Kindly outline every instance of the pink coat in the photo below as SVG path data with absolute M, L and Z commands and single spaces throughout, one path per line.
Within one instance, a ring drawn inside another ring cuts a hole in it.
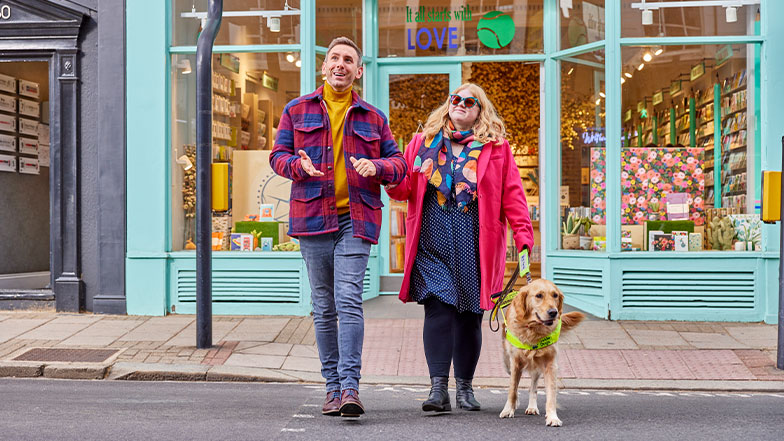
M 483 310 L 492 309 L 491 294 L 502 290 L 505 268 L 507 220 L 511 226 L 517 249 L 521 250 L 526 246 L 530 251 L 534 245 L 533 231 L 521 179 L 509 143 L 505 140 L 500 144 L 485 144 L 478 160 L 479 248 L 481 282 L 480 305 Z M 409 202 L 406 220 L 406 240 L 404 278 L 399 295 L 400 299 L 404 302 L 411 300 L 409 294 L 410 278 L 417 252 L 421 228 L 422 210 L 427 181 L 424 175 L 418 172 L 413 172 L 413 165 L 423 134 L 417 134 L 406 148 L 404 155 L 408 168 L 407 175 L 397 187 L 386 190 L 392 199 Z

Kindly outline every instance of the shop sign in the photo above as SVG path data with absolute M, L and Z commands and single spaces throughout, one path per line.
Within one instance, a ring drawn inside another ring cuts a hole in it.
M 664 91 L 660 90 L 654 94 L 652 100 L 653 105 L 657 105 L 663 102 L 663 92 Z
M 639 101 L 637 104 L 637 111 L 640 112 L 645 108 L 645 101 Z
M 716 67 L 718 68 L 731 58 L 733 54 L 733 50 L 731 45 L 726 45 L 717 50 L 715 55 Z
M 675 96 L 680 93 L 681 93 L 682 89 L 682 80 L 676 80 L 671 82 L 670 91 L 670 96 Z
M 425 50 L 435 48 L 440 50 L 457 49 L 461 37 L 457 34 L 465 26 L 448 26 L 444 27 L 434 24 L 416 29 L 407 29 L 406 40 L 406 48 L 410 50 L 420 49 Z M 516 29 L 513 19 L 509 15 L 499 11 L 491 11 L 482 16 L 477 22 L 477 34 L 481 43 L 488 47 L 497 49 L 509 45 L 514 37 Z M 405 23 L 435 23 L 472 22 L 472 11 L 468 5 L 464 5 L 459 8 L 453 9 L 446 7 L 429 7 L 421 6 L 415 10 L 406 5 Z
M 631 120 L 632 116 L 632 110 L 628 108 L 624 115 L 624 122 L 627 122 Z
M 584 146 L 592 147 L 599 146 L 604 146 L 606 142 L 606 136 L 602 131 L 598 130 L 584 130 L 580 135 L 581 140 Z
M 226 68 L 235 73 L 239 73 L 239 66 L 240 62 L 238 57 L 230 54 L 220 54 L 220 65 Z
M 694 81 L 700 78 L 705 72 L 705 64 L 706 63 L 702 62 L 692 67 L 690 75 L 690 81 Z
M 262 86 L 277 92 L 278 88 L 278 78 L 274 77 L 270 75 L 266 72 L 264 72 L 262 76 Z

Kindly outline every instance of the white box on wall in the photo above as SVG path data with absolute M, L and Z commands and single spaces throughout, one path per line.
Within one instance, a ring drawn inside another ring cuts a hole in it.
M 31 120 L 23 118 L 19 118 L 19 135 L 27 135 L 38 136 L 38 122 L 34 120 Z
M 0 94 L 0 110 L 8 112 L 16 112 L 16 102 L 17 102 L 16 98 L 11 96 Z
M 38 155 L 39 165 L 42 167 L 50 167 L 50 145 L 46 144 L 39 144 L 38 149 Z
M 24 174 L 32 174 L 37 175 L 40 173 L 40 169 L 38 160 L 33 158 L 19 157 L 19 173 Z
M 14 77 L 8 76 L 9 75 L 0 74 L 0 91 L 3 91 L 12 93 L 16 93 L 16 89 L 17 81 Z
M 39 123 L 38 128 L 38 138 L 39 144 L 50 144 L 50 137 L 49 124 Z
M 0 151 L 16 152 L 17 141 L 16 137 L 12 135 L 0 134 Z
M 38 140 L 29 138 L 19 137 L 19 153 L 22 154 L 34 155 L 38 155 L 38 149 L 39 145 Z
M 15 116 L 3 114 L 0 114 L 0 131 L 12 132 L 16 132 L 17 121 Z
M 7 155 L 0 155 L 0 171 L 7 172 L 16 172 L 16 157 Z
M 33 101 L 19 98 L 19 114 L 29 116 L 36 118 L 40 117 L 40 105 L 37 101 Z
M 35 98 L 39 98 L 40 93 L 39 84 L 37 83 L 20 79 L 19 82 L 19 95 Z

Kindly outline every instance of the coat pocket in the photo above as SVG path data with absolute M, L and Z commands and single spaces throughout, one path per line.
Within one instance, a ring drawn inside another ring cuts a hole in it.
M 353 126 L 352 130 L 356 138 L 354 150 L 356 154 L 364 156 L 373 159 L 380 157 L 380 140 L 381 136 L 379 131 L 375 126 L 371 125 L 355 123 Z

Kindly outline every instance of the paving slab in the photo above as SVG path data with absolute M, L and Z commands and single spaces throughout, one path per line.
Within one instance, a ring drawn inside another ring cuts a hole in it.
M 583 335 L 579 335 L 580 339 L 585 349 L 595 349 L 599 350 L 606 349 L 639 349 L 636 343 L 629 337 L 603 337 L 600 335 L 593 335 L 589 336 Z
M 717 333 L 693 332 L 680 332 L 681 336 L 690 344 L 696 348 L 701 349 L 743 349 L 750 347 L 725 334 Z
M 119 338 L 118 341 L 136 341 L 134 342 L 146 341 L 165 342 L 169 340 L 185 328 L 193 319 L 184 320 L 181 318 L 175 318 L 167 322 L 163 317 L 154 317 L 146 321 L 125 335 Z
M 224 338 L 225 340 L 236 341 L 251 341 L 272 342 L 290 320 L 289 318 L 278 318 L 261 317 L 257 318 L 246 318 L 239 324 L 228 334 Z
M 679 353 L 684 362 L 699 380 L 754 380 L 755 377 L 732 350 L 693 350 L 691 351 L 683 351 Z
M 570 364 L 576 377 L 581 378 L 613 379 L 626 378 L 635 378 L 634 374 L 620 351 L 614 350 L 589 350 L 566 350 L 562 351 L 562 355 L 568 358 Z
M 241 381 L 282 382 L 300 381 L 298 378 L 285 374 L 278 370 L 248 367 L 230 366 L 221 365 L 211 367 L 207 373 L 206 378 L 207 381 Z
M 262 355 L 275 355 L 284 356 L 288 355 L 294 346 L 293 344 L 283 343 L 268 343 L 246 342 L 240 342 L 233 352 L 236 353 Z
M 0 323 L 0 343 L 3 343 L 29 331 L 50 321 L 50 319 L 44 318 L 18 318 L 14 317 L 1 322 Z
M 656 330 L 628 329 L 627 331 L 631 338 L 639 345 L 647 345 L 672 346 L 690 348 L 691 346 L 687 341 L 683 339 L 677 331 L 667 330 Z
M 185 328 L 165 343 L 165 346 L 180 346 L 185 347 L 196 346 L 196 325 L 195 320 L 188 324 Z M 226 335 L 236 327 L 240 322 L 226 321 L 213 321 L 212 328 L 213 337 L 212 335 L 213 342 L 219 342 L 225 340 Z
M 686 379 L 693 380 L 697 378 L 690 370 L 677 351 L 670 350 L 660 351 L 636 350 L 626 350 L 620 352 L 633 373 L 635 378 L 640 379 Z
M 759 325 L 755 326 L 732 326 L 726 328 L 728 334 L 736 340 L 751 347 L 771 349 L 776 349 L 777 345 L 777 334 L 778 330 L 776 325 Z
M 310 372 L 321 372 L 321 364 L 318 358 L 291 356 L 287 356 L 281 368 L 283 370 L 305 371 Z
M 143 320 L 122 320 L 104 319 L 93 324 L 59 343 L 59 346 L 108 346 L 143 323 Z
M 281 369 L 286 357 L 282 356 L 268 355 L 240 354 L 234 353 L 225 361 L 224 365 L 231 366 L 237 366 L 258 367 L 274 369 Z
M 4 360 L 0 362 L 0 377 L 12 377 L 25 378 L 38 377 L 43 375 L 44 363 L 29 361 L 22 361 Z
M 318 350 L 316 346 L 306 345 L 293 345 L 288 355 L 291 356 L 303 357 L 314 358 L 319 358 Z
M 47 378 L 69 379 L 90 380 L 94 380 L 103 379 L 109 367 L 109 364 L 77 363 L 52 363 L 45 366 L 43 370 L 43 376 Z

